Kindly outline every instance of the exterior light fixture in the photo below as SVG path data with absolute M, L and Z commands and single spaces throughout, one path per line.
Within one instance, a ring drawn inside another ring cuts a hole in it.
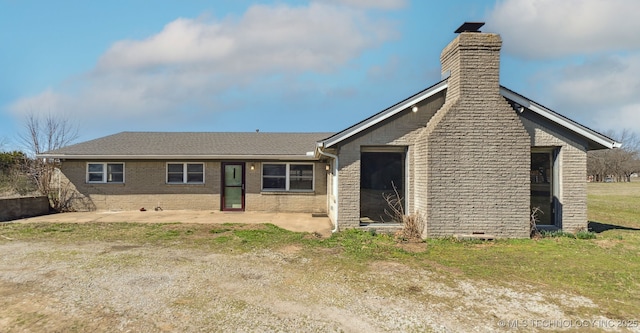
M 514 109 L 516 109 L 518 113 L 523 113 L 524 111 L 524 106 L 521 105 L 517 103 L 514 103 L 513 105 Z
M 411 111 L 415 113 L 419 110 L 418 109 L 417 105 L 413 105 L 411 110 L 413 110 Z
M 255 165 L 252 163 L 250 166 L 250 170 L 255 170 Z
M 328 171 L 330 170 L 330 165 L 328 164 L 325 165 L 325 170 Z

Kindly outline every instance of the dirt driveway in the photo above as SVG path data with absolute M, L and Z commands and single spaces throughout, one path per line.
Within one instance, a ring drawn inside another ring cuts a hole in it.
M 394 261 L 375 261 L 363 268 L 343 267 L 330 259 L 337 254 L 330 248 L 310 255 L 295 246 L 241 253 L 217 253 L 191 248 L 87 240 L 69 243 L 25 241 L 0 237 L 0 332 L 7 332 L 354 332 L 478 332 L 507 331 L 510 325 L 528 325 L 525 331 L 556 330 L 569 322 L 557 322 L 596 307 L 590 299 L 570 294 L 550 293 L 520 284 L 499 287 L 486 282 L 466 279 L 453 269 L 439 266 L 410 267 Z M 537 319 L 539 327 L 531 327 Z

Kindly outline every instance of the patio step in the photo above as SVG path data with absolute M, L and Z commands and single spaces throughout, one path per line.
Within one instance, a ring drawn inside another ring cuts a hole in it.
M 367 224 L 361 223 L 361 225 L 355 229 L 367 231 L 373 231 L 379 234 L 393 234 L 399 231 L 403 228 L 402 224 L 396 223 L 371 223 Z
M 453 235 L 454 238 L 460 240 L 487 240 L 487 241 L 491 240 L 495 240 L 497 238 L 493 235 L 487 234 L 477 234 L 473 233 L 475 234 L 457 234 Z

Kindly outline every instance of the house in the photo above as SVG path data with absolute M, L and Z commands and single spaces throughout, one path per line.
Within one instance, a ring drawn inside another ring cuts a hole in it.
M 620 147 L 620 143 L 575 122 L 499 84 L 499 70 L 501 39 L 498 34 L 478 32 L 479 24 L 465 24 L 455 32 L 459 34 L 441 53 L 443 80 L 408 98 L 338 133 L 122 133 L 70 146 L 40 156 L 62 160 L 62 171 L 75 189 L 76 206 L 85 209 L 134 209 L 157 206 L 167 209 L 200 209 L 326 213 L 338 229 L 390 222 L 384 211 L 388 204 L 383 196 L 397 192 L 404 212 L 420 217 L 426 224 L 425 237 L 441 237 L 456 234 L 487 234 L 504 238 L 529 238 L 531 209 L 539 207 L 538 226 L 573 232 L 587 227 L 586 202 L 586 151 Z

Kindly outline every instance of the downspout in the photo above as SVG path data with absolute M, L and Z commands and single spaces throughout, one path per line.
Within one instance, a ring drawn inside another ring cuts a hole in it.
M 333 166 L 334 164 L 333 171 L 334 175 L 332 181 L 332 189 L 333 195 L 335 202 L 335 210 L 334 229 L 330 232 L 334 233 L 338 231 L 338 218 L 339 214 L 338 207 L 339 203 L 338 196 L 338 167 L 339 165 L 338 160 L 338 156 L 330 153 L 325 152 L 321 149 L 322 143 L 318 143 L 317 150 L 320 155 L 326 156 L 334 160 Z

